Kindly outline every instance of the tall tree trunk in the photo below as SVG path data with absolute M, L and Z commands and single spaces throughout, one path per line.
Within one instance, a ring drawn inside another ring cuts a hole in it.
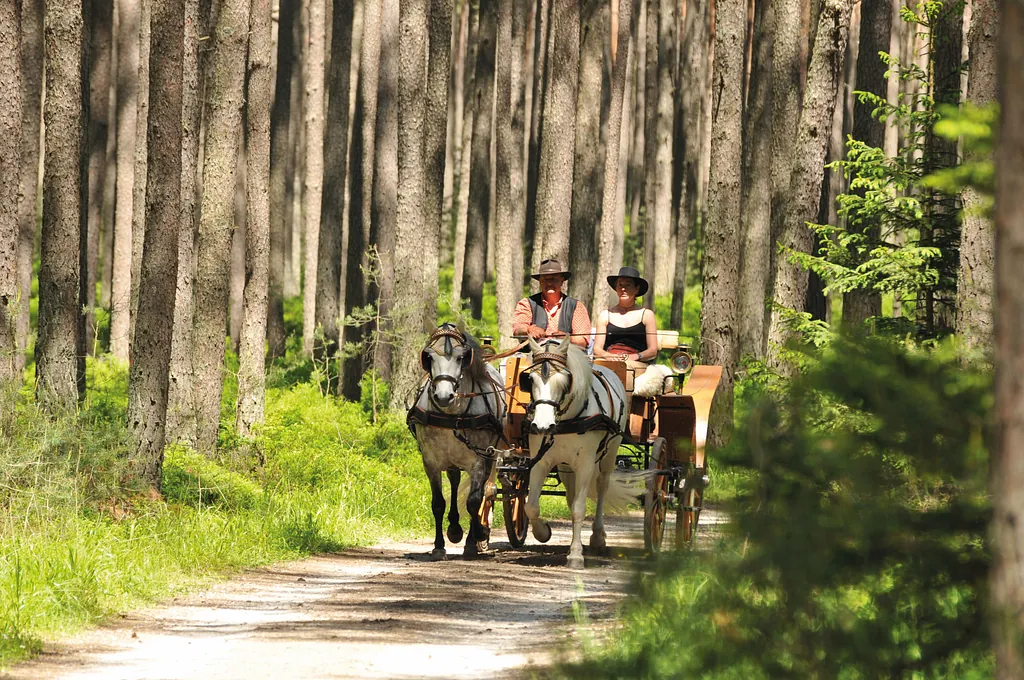
M 513 222 L 514 238 L 520 256 L 512 258 L 513 290 L 520 295 L 523 289 L 525 258 L 528 253 L 525 222 L 527 169 L 529 161 L 529 130 L 531 123 L 528 117 L 532 109 L 532 24 L 530 15 L 532 3 L 521 3 L 516 5 L 513 15 L 512 37 L 513 53 L 511 80 L 511 94 L 513 111 L 512 120 L 513 142 L 520 155 L 512 159 L 511 172 L 513 203 Z M 511 331 L 511 318 L 507 329 Z
M 85 0 L 88 4 L 89 23 L 86 27 L 88 36 L 88 150 L 88 218 L 87 232 L 88 250 L 87 267 L 81 272 L 85 279 L 86 298 L 85 307 L 85 329 L 87 346 L 91 348 L 95 334 L 94 310 L 96 302 L 97 269 L 99 248 L 104 225 L 109 216 L 103 212 L 103 206 L 106 177 L 106 153 L 110 114 L 109 100 L 111 83 L 113 4 L 112 0 Z
M 381 6 L 380 37 L 380 62 L 375 139 L 374 197 L 373 204 L 375 232 L 370 240 L 378 249 L 380 272 L 377 303 L 382 320 L 374 355 L 374 366 L 385 380 L 391 380 L 391 318 L 396 300 L 394 293 L 394 257 L 397 222 L 398 178 L 398 152 L 397 148 L 398 128 L 397 114 L 399 39 L 399 0 L 383 0 Z
M 398 129 L 398 182 L 402 189 L 398 196 L 394 265 L 394 290 L 395 300 L 393 324 L 396 339 L 393 356 L 391 402 L 393 409 L 406 409 L 420 378 L 418 349 L 422 348 L 425 326 L 433 321 L 434 291 L 428 270 L 429 256 L 424 258 L 423 251 L 432 247 L 427 241 L 436 241 L 436 235 L 428 231 L 424 203 L 425 183 L 433 182 L 443 183 L 443 177 L 425 177 L 424 135 L 425 121 L 425 66 L 427 58 L 427 0 L 403 0 L 400 4 L 399 28 Z
M 289 178 L 286 195 L 288 210 L 287 223 L 288 231 L 284 294 L 287 299 L 301 295 L 301 277 L 303 245 L 303 182 L 306 159 L 305 100 L 305 64 L 309 56 L 307 11 L 299 8 L 293 29 L 294 53 L 294 65 L 290 90 L 291 96 L 289 129 L 288 164 L 286 172 Z
M 329 355 L 333 355 L 338 346 L 342 311 L 339 302 L 344 234 L 342 226 L 345 207 L 345 196 L 348 144 L 353 8 L 351 0 L 342 0 L 334 6 L 329 80 L 327 125 L 323 145 L 324 174 L 323 179 L 323 194 L 326 198 L 320 212 L 318 268 L 316 280 L 316 293 L 315 312 L 316 325 L 323 328 L 325 345 Z
M 461 304 L 463 282 L 465 274 L 465 250 L 469 216 L 470 177 L 475 107 L 472 103 L 475 90 L 474 83 L 476 56 L 478 48 L 478 37 L 479 18 L 478 5 L 470 3 L 468 7 L 468 43 L 465 58 L 463 88 L 463 113 L 458 190 L 455 213 L 452 304 L 457 307 Z
M 632 8 L 631 32 L 625 67 L 627 71 L 625 89 L 623 94 L 617 182 L 617 195 L 615 201 L 615 212 L 613 220 L 611 255 L 608 261 L 613 270 L 616 264 L 624 264 L 625 231 L 627 222 L 626 208 L 629 194 L 630 165 L 633 154 L 632 146 L 633 116 L 636 107 L 635 102 L 638 53 L 638 29 L 641 3 L 634 2 Z M 611 298 L 611 290 L 599 288 L 604 281 L 599 274 L 595 282 L 595 294 L 594 317 L 603 309 L 607 307 Z M 609 129 L 609 144 L 611 138 Z
M 201 18 L 200 0 L 185 0 L 182 82 L 182 115 L 180 205 L 180 227 L 177 232 L 178 245 L 177 274 L 169 372 L 166 417 L 166 439 L 197 447 L 199 411 L 197 399 L 199 385 L 196 377 L 197 357 L 194 346 L 194 284 L 196 273 L 197 210 L 196 206 L 200 140 L 203 121 L 203 87 L 206 58 L 200 59 L 200 33 L 211 19 L 208 15 Z
M 118 42 L 120 20 L 117 8 L 117 0 L 110 0 L 112 7 L 112 29 L 110 55 L 110 70 L 107 74 L 108 90 L 107 106 L 108 120 L 104 156 L 104 180 L 101 210 L 103 214 L 100 245 L 102 245 L 101 264 L 97 269 L 100 296 L 99 305 L 109 313 L 112 281 L 115 215 L 117 160 L 116 156 L 118 115 L 117 90 L 117 74 L 119 61 Z M 94 337 L 90 342 L 90 352 L 94 353 L 98 348 Z
M 370 265 L 367 248 L 371 243 L 372 232 L 373 172 L 375 165 L 375 128 L 376 124 L 381 40 L 381 0 L 366 0 L 364 5 L 362 42 L 360 50 L 360 68 L 356 95 L 356 121 L 354 126 L 352 155 L 350 228 L 347 250 L 345 310 L 349 313 L 365 304 L 368 298 L 368 283 L 362 272 Z M 359 399 L 359 384 L 364 364 L 361 356 L 351 356 L 344 361 L 342 392 L 347 399 Z M 349 325 L 343 332 L 344 342 L 356 344 L 365 340 L 364 329 Z M 355 132 L 358 125 L 359 135 Z
M 646 30 L 644 116 L 643 208 L 642 229 L 635 232 L 642 238 L 643 254 L 641 270 L 649 281 L 656 268 L 654 226 L 657 183 L 656 163 L 657 141 L 658 62 L 659 58 L 658 29 L 657 13 L 660 0 L 647 0 L 645 24 Z M 653 310 L 656 290 L 645 296 L 644 306 Z
M 150 90 L 161 94 L 153 99 L 148 118 L 148 157 L 145 242 L 143 250 L 139 294 L 138 316 L 133 341 L 129 380 L 127 420 L 135 444 L 132 461 L 136 475 L 156 489 L 160 489 L 165 433 L 169 364 L 174 313 L 181 206 L 182 159 L 184 35 L 185 0 L 151 0 L 152 22 L 152 42 L 149 66 Z
M 627 183 L 627 195 L 630 205 L 629 231 L 634 238 L 641 233 L 641 218 L 640 211 L 646 190 L 646 177 L 644 171 L 644 165 L 646 149 L 646 99 L 647 41 L 647 0 L 639 0 L 636 7 L 637 27 L 635 36 L 634 83 L 634 99 L 632 136 Z M 621 264 L 635 266 L 640 264 L 638 254 L 634 253 L 628 262 L 623 256 Z
M 433 285 L 429 280 L 439 268 L 443 226 L 447 223 L 443 219 L 444 191 L 449 171 L 446 161 L 446 152 L 449 111 L 453 110 L 450 97 L 450 77 L 453 70 L 451 66 L 453 0 L 430 0 L 425 117 L 424 146 L 426 183 L 424 187 L 423 205 L 426 216 L 426 228 L 430 236 L 425 244 L 424 257 L 429 286 Z M 436 305 L 436 300 L 430 303 L 433 309 Z
M 572 207 L 569 240 L 569 267 L 574 273 L 569 285 L 570 294 L 590 309 L 598 270 L 598 247 L 597 238 L 602 212 L 602 194 L 597 190 L 606 184 L 605 165 L 601 152 L 601 106 L 604 50 L 608 29 L 605 23 L 607 16 L 600 0 L 581 0 L 581 32 L 574 154 L 574 172 L 572 176 Z M 615 188 L 614 176 L 609 184 Z
M 1024 552 L 1024 527 L 1020 520 L 1024 505 L 1021 457 L 1024 453 L 1024 289 L 1021 285 L 1021 272 L 1024 267 L 1024 211 L 1019 200 L 1024 190 L 1024 73 L 1020 67 L 1024 60 L 1024 6 L 1017 0 L 1003 0 L 999 29 L 998 83 L 1001 111 L 1000 131 L 997 135 L 995 215 L 996 250 L 995 399 L 995 422 L 990 479 L 993 507 L 992 528 L 993 564 L 990 576 L 990 616 L 997 680 L 1009 680 L 1024 677 L 1024 655 L 1020 643 L 1024 628 L 1024 590 L 1020 577 Z
M 960 261 L 957 286 L 957 333 L 966 345 L 988 352 L 992 350 L 992 299 L 995 252 L 995 234 L 990 221 L 982 212 L 982 198 L 976 190 L 968 188 L 963 195 L 964 213 L 960 245 Z M 974 0 L 970 31 L 970 66 L 968 76 L 967 100 L 979 106 L 985 106 L 995 101 L 997 95 L 996 44 L 998 32 L 998 15 L 994 0 Z
M 73 412 L 78 398 L 80 338 L 84 332 L 81 310 L 81 236 L 87 227 L 82 202 L 86 179 L 82 177 L 87 157 L 86 130 L 87 100 L 83 100 L 83 89 L 88 87 L 85 64 L 82 4 L 77 0 L 46 4 L 44 37 L 46 66 L 45 133 L 45 154 L 43 188 L 43 215 L 39 278 L 38 337 L 36 348 L 36 396 L 41 405 L 50 412 Z
M 20 65 L 22 118 L 21 129 L 21 145 L 18 205 L 19 225 L 17 270 L 18 274 L 17 341 L 16 369 L 20 373 L 25 367 L 30 328 L 29 302 L 31 295 L 35 238 L 37 232 L 41 120 L 43 77 L 43 0 L 20 0 Z
M 771 156 L 773 92 L 771 78 L 773 70 L 774 38 L 772 27 L 775 22 L 774 9 L 775 0 L 756 0 L 755 7 L 752 62 L 748 106 L 745 117 L 743 146 L 744 156 L 743 178 L 747 189 L 742 195 L 741 216 L 740 281 L 738 295 L 738 355 L 763 358 L 765 350 L 766 306 L 769 289 L 772 246 L 771 229 Z
M 480 5 L 472 104 L 473 110 L 473 130 L 469 182 L 468 215 L 465 250 L 465 260 L 462 285 L 462 295 L 470 300 L 471 313 L 474 319 L 482 319 L 482 303 L 486 253 L 487 227 L 490 216 L 491 153 L 491 135 L 494 89 L 496 20 L 497 9 L 493 0 L 481 0 Z
M 249 30 L 248 69 L 248 93 L 246 105 L 247 142 L 246 225 L 246 254 L 243 317 L 239 342 L 238 395 L 235 425 L 238 435 L 244 438 L 252 437 L 255 426 L 262 423 L 264 418 L 265 360 L 265 345 L 268 316 L 268 280 L 270 253 L 270 225 L 269 208 L 272 80 L 271 75 L 271 22 L 272 0 L 252 0 Z
M 792 251 L 810 253 L 814 238 L 807 225 L 818 213 L 827 147 L 836 97 L 847 41 L 851 7 L 850 0 L 826 0 L 822 6 L 807 81 L 800 120 L 794 146 L 791 184 L 785 204 L 787 209 L 783 223 L 785 227 L 780 237 L 782 247 Z M 807 272 L 780 254 L 776 266 L 774 300 L 779 306 L 801 310 L 806 300 L 808 280 Z M 769 331 L 769 358 L 778 368 L 783 364 L 778 351 L 791 334 L 778 311 L 773 311 Z
M 655 129 L 654 181 L 653 230 L 654 241 L 652 245 L 654 269 L 645 273 L 653 288 L 646 297 L 645 305 L 653 309 L 655 294 L 667 294 L 672 288 L 674 263 L 670 246 L 672 238 L 672 172 L 674 105 L 674 90 L 673 73 L 676 63 L 676 30 L 675 7 L 678 0 L 658 0 L 658 52 L 656 116 Z M 742 74 L 742 65 L 737 76 Z
M 316 323 L 316 299 L 321 211 L 324 171 L 324 117 L 325 39 L 325 0 L 308 0 L 309 14 L 309 33 L 308 54 L 305 63 L 305 122 L 306 144 L 304 183 L 304 230 L 303 309 L 303 349 L 306 354 L 312 353 Z
M 746 26 L 746 0 L 717 0 L 715 50 L 713 73 L 712 155 L 708 202 L 708 220 L 705 233 L 705 256 L 703 274 L 703 300 L 701 312 L 701 337 L 702 359 L 706 364 L 723 366 L 723 377 L 712 423 L 712 440 L 723 443 L 732 422 L 732 388 L 737 359 L 737 295 L 740 282 L 739 268 L 743 109 L 742 77 Z
M 860 31 L 856 70 L 856 89 L 884 96 L 887 89 L 886 73 L 887 67 L 878 54 L 888 50 L 891 30 L 891 0 L 865 0 L 861 6 Z M 881 293 L 874 290 L 857 290 L 844 294 L 843 322 L 856 327 L 869 318 L 881 315 Z M 872 116 L 874 104 L 861 102 L 857 97 L 853 112 L 853 138 L 874 147 L 883 148 L 885 143 L 885 124 Z M 879 228 L 877 224 L 869 224 L 861 228 L 877 240 Z
M 131 287 L 129 325 L 129 358 L 132 354 L 138 311 L 142 258 L 147 209 L 148 138 L 149 102 L 150 81 L 149 68 L 151 48 L 151 0 L 140 0 L 139 59 L 133 185 L 131 248 Z
M 283 303 L 287 214 L 291 207 L 287 200 L 287 185 L 291 178 L 286 172 L 287 158 L 289 154 L 289 123 L 291 116 L 291 86 L 294 48 L 292 40 L 298 0 L 281 0 L 279 4 L 275 85 L 271 114 L 270 207 L 270 244 L 269 303 L 267 327 L 269 353 L 271 357 L 283 356 L 285 349 L 285 333 L 283 313 Z
M 567 179 L 573 176 L 573 148 L 574 144 L 580 39 L 580 8 L 578 3 L 573 2 L 552 12 L 547 67 L 549 75 L 543 113 L 545 129 L 557 133 L 543 135 L 542 139 L 536 205 L 536 229 L 535 244 L 539 240 L 543 245 L 542 258 L 555 258 L 565 264 L 568 260 L 570 219 L 571 215 L 572 185 Z
M 630 37 L 636 18 L 633 12 L 633 0 L 618 0 L 617 34 L 616 38 L 617 48 L 614 60 L 611 87 L 611 95 L 604 163 L 604 179 L 601 217 L 598 246 L 597 270 L 591 283 L 593 295 L 590 307 L 594 313 L 594 319 L 608 304 L 604 276 L 616 269 L 615 233 L 623 229 L 617 204 L 620 196 L 624 199 L 619 182 L 619 167 L 622 156 L 621 149 L 625 141 L 622 134 L 625 94 L 628 77 Z
M 18 258 L 19 223 L 18 196 L 21 163 L 20 158 L 22 143 L 22 91 L 19 55 L 21 25 L 18 0 L 0 0 L 0 388 L 21 382 L 16 359 L 18 352 L 16 333 L 17 310 L 19 303 Z
M 118 95 L 117 132 L 117 157 L 116 204 L 110 297 L 110 351 L 120 361 L 128 361 L 131 304 L 132 231 L 136 126 L 138 102 L 139 36 L 140 6 L 134 0 L 118 0 L 119 23 L 117 40 L 118 44 L 117 83 Z
M 531 113 L 527 158 L 525 242 L 528 242 L 528 252 L 524 254 L 524 265 L 529 263 L 531 271 L 537 271 L 540 261 L 547 255 L 543 255 L 543 235 L 536 231 L 538 187 L 544 117 L 543 113 L 549 85 L 550 69 L 548 65 L 552 11 L 552 0 L 536 0 L 536 10 L 533 52 L 534 56 Z
M 512 79 L 513 63 L 518 61 L 519 57 L 513 37 L 513 9 L 510 3 L 501 2 L 498 9 L 496 51 L 495 96 L 496 173 L 495 228 L 495 249 L 506 255 L 516 252 L 515 204 L 517 197 L 513 190 L 512 174 L 522 162 L 522 148 L 517 146 L 513 126 L 513 88 Z M 510 345 L 511 334 L 511 319 L 516 299 L 516 283 L 514 279 L 513 257 L 505 256 L 496 258 L 496 302 L 500 344 L 503 348 Z
M 246 223 L 247 199 L 246 154 L 244 134 L 240 134 L 236 164 L 232 212 L 232 223 L 230 261 L 228 319 L 228 332 L 229 346 L 237 354 L 241 329 L 244 288 L 246 249 Z M 244 103 L 242 118 L 244 126 Z
M 196 249 L 197 260 L 193 333 L 193 345 L 196 412 L 196 448 L 208 453 L 216 448 L 222 390 L 230 277 L 230 258 L 224 256 L 231 251 L 234 222 L 235 173 L 239 155 L 238 148 L 242 135 L 243 90 L 249 22 L 249 0 L 223 0 L 213 39 L 204 98 L 205 128 L 202 201 Z

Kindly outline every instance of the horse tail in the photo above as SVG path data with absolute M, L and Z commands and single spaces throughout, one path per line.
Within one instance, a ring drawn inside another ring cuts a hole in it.
M 611 472 L 608 488 L 604 498 L 605 510 L 606 514 L 621 514 L 627 511 L 631 504 L 642 503 L 647 475 L 642 472 L 633 472 L 625 470 L 616 469 Z M 597 477 L 595 474 L 588 493 L 589 498 L 596 501 L 598 496 Z

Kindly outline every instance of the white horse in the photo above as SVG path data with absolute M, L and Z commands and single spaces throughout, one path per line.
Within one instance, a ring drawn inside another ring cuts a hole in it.
M 539 500 L 544 481 L 550 470 L 558 464 L 573 522 L 573 534 L 567 563 L 570 568 L 579 569 L 584 567 L 581 533 L 588 495 L 597 501 L 590 543 L 591 548 L 602 551 L 606 545 L 606 534 L 603 524 L 605 505 L 624 507 L 635 495 L 626 480 L 612 475 L 616 467 L 616 453 L 627 426 L 626 394 L 623 384 L 612 371 L 600 366 L 592 366 L 586 354 L 566 340 L 551 339 L 538 343 L 531 338 L 532 362 L 530 368 L 519 375 L 520 388 L 532 396 L 528 409 L 529 429 L 529 449 L 534 457 L 529 482 L 529 497 L 525 508 L 535 539 L 546 543 L 551 537 L 551 526 L 540 518 Z
M 466 506 L 470 516 L 470 529 L 463 555 L 472 558 L 488 547 L 489 529 L 480 516 L 480 507 L 494 467 L 494 457 L 486 450 L 502 441 L 506 406 L 499 372 L 485 362 L 479 346 L 474 339 L 451 324 L 444 324 L 433 332 L 421 355 L 421 365 L 427 373 L 414 404 L 407 414 L 407 421 L 418 442 L 432 494 L 431 506 L 435 522 L 434 558 L 443 559 L 446 553 L 442 525 L 446 505 L 442 490 L 441 473 L 446 471 L 451 487 L 448 540 L 457 544 L 463 537 L 457 506 L 461 469 L 469 474 L 471 484 Z

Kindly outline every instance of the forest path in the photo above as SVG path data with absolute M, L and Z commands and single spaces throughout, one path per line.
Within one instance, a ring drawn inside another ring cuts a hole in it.
M 16 667 L 3 677 L 20 680 L 50 678 L 96 679 L 357 678 L 517 677 L 554 662 L 571 648 L 579 632 L 573 618 L 573 601 L 583 602 L 591 627 L 612 620 L 631 579 L 630 562 L 642 556 L 642 512 L 607 519 L 609 552 L 606 556 L 589 556 L 583 573 L 564 567 L 571 530 L 568 520 L 553 520 L 554 536 L 546 546 L 529 539 L 525 550 L 512 550 L 500 528 L 486 557 L 465 562 L 457 545 L 444 562 L 427 561 L 432 541 L 391 542 L 248 571 L 204 591 L 152 608 L 128 614 L 48 648 L 39 658 Z M 705 511 L 700 523 L 714 524 L 718 519 L 713 511 Z M 589 540 L 589 521 L 583 537 Z

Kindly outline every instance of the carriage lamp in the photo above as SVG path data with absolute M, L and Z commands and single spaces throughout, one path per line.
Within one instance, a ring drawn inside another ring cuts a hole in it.
M 689 345 L 681 344 L 677 346 L 676 351 L 670 358 L 669 364 L 672 370 L 679 376 L 686 375 L 693 367 L 693 358 L 689 351 Z

